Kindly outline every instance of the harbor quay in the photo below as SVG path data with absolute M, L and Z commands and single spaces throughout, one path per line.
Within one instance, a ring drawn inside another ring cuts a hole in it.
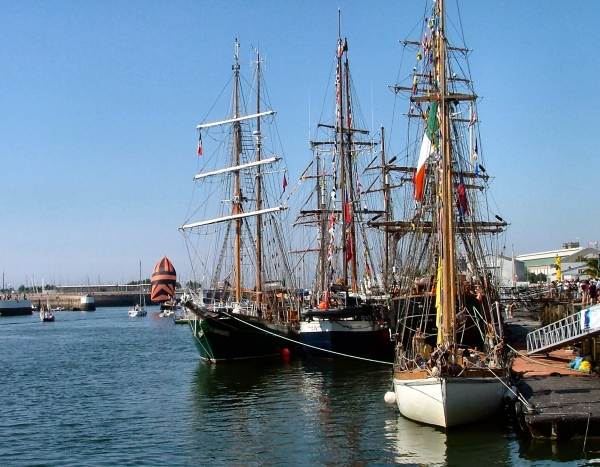
M 94 292 L 87 294 L 61 293 L 31 293 L 26 296 L 30 300 L 32 305 L 36 307 L 40 304 L 54 309 L 61 308 L 65 311 L 79 311 L 81 308 L 81 298 L 87 296 L 91 296 L 96 307 L 109 307 L 132 306 L 140 301 L 140 294 L 132 292 Z M 145 293 L 141 295 L 145 300 L 147 304 L 151 304 L 150 293 Z
M 528 337 L 534 332 L 550 325 L 555 326 L 561 331 L 561 339 L 569 334 L 558 327 L 561 321 L 571 318 L 575 319 L 587 310 L 580 303 L 547 301 L 540 310 L 516 310 L 513 316 L 505 320 L 505 330 L 507 341 L 514 357 L 511 366 L 512 377 L 518 397 L 514 401 L 514 413 L 519 425 L 525 434 L 537 439 L 551 440 L 555 442 L 576 439 L 600 439 L 600 377 L 597 351 L 600 346 L 600 340 L 593 329 L 580 339 L 575 337 L 562 345 L 558 341 L 556 346 L 545 351 L 533 351 L 527 344 Z M 574 368 L 573 361 L 587 359 L 591 363 L 589 369 L 581 370 Z

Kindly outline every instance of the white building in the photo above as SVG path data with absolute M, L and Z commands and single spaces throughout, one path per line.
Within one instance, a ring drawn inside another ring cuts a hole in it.
M 538 274 L 544 274 L 548 281 L 556 280 L 556 257 L 560 258 L 561 262 L 561 273 L 562 279 L 566 279 L 577 280 L 587 265 L 580 258 L 598 257 L 599 251 L 597 248 L 587 247 L 579 247 L 578 244 L 564 244 L 566 248 L 537 253 L 518 255 L 515 259 L 523 262 L 525 267 L 528 272 Z

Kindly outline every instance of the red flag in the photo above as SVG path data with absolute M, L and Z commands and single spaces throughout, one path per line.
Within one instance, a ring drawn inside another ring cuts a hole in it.
M 457 202 L 457 206 L 459 214 L 459 221 L 462 222 L 462 215 L 470 215 L 467 199 L 466 188 L 465 188 L 462 176 L 461 175 L 457 190 L 458 198 Z
M 202 151 L 202 142 L 201 133 L 199 133 L 199 137 L 197 153 L 198 156 L 202 156 L 203 152 Z
M 347 261 L 350 261 L 353 257 L 353 251 L 352 244 L 352 240 L 350 235 L 347 236 L 346 247 L 346 257 Z
M 348 201 L 348 200 L 347 196 L 346 199 L 344 206 L 344 219 L 347 227 L 348 226 L 351 224 L 351 216 L 350 205 Z
M 285 190 L 288 184 L 285 173 L 284 172 L 283 185 L 283 189 L 282 193 L 280 197 L 285 193 Z

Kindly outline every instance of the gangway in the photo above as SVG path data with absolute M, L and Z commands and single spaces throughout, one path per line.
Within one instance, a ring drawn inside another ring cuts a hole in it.
M 600 304 L 598 304 L 586 309 L 584 309 L 567 317 L 531 332 L 527 336 L 527 350 L 528 354 L 545 353 L 570 345 L 595 336 L 600 335 Z

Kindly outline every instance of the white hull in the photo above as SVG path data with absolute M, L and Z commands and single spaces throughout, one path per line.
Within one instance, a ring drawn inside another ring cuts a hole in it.
M 368 321 L 346 320 L 342 319 L 334 321 L 330 320 L 314 319 L 311 321 L 300 321 L 300 332 L 303 333 L 339 332 L 370 332 L 376 330 L 387 330 L 378 324 L 373 325 Z
M 401 414 L 412 420 L 431 425 L 447 428 L 453 426 L 471 423 L 491 417 L 501 409 L 506 387 L 500 379 L 487 377 L 459 377 L 451 378 L 430 377 L 423 379 L 413 379 L 401 380 L 394 378 L 394 385 L 397 403 Z
M 136 310 L 129 310 L 128 314 L 129 314 L 130 317 L 139 317 L 146 316 L 147 314 L 147 312 L 145 308 L 144 309 Z

